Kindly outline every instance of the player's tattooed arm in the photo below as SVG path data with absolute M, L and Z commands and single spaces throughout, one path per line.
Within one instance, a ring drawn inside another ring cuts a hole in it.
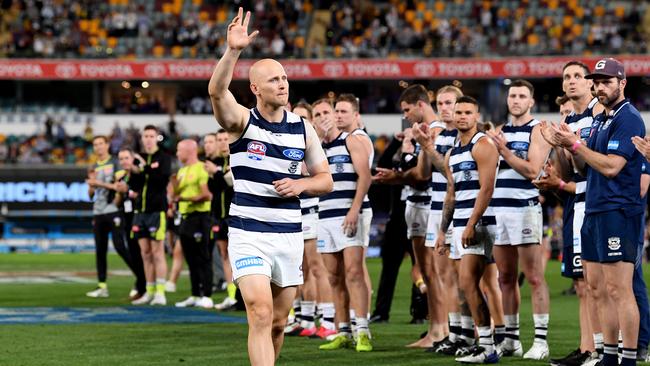
M 441 233 L 446 233 L 450 226 L 453 219 L 453 215 L 455 210 L 455 189 L 452 172 L 448 164 L 449 160 L 450 152 L 448 152 L 445 157 L 445 167 L 444 171 L 447 178 L 447 189 L 443 205 L 441 224 L 440 229 Z
M 424 123 L 415 124 L 412 131 L 415 139 L 420 144 L 422 152 L 426 154 L 425 165 L 429 160 L 437 171 L 441 172 L 445 171 L 445 157 L 436 151 L 434 140 L 439 130 L 433 129 L 435 130 L 430 129 L 428 124 Z

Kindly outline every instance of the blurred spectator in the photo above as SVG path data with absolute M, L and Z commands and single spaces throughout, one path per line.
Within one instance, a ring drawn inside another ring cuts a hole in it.
M 206 100 L 205 97 L 197 96 L 196 96 L 191 99 L 190 103 L 190 107 L 191 113 L 196 114 L 200 114 L 204 113 L 206 104 Z
M 127 1 L 117 3 L 94 0 L 69 0 L 47 1 L 17 0 L 8 2 L 0 13 L 0 54 L 15 57 L 106 57 L 137 56 L 187 58 L 201 57 L 210 58 L 223 51 L 225 29 L 235 14 L 237 7 L 228 2 L 169 2 L 147 1 L 143 2 Z M 256 42 L 258 46 L 246 51 L 245 57 L 290 56 L 300 56 L 304 53 L 305 37 L 309 29 L 308 20 L 311 14 L 311 3 L 300 0 L 288 1 L 259 0 L 238 3 L 255 12 L 250 28 L 262 30 Z
M 7 145 L 6 144 L 6 137 L 4 134 L 0 134 L 0 164 L 7 162 L 9 155 L 9 149 Z
M 84 129 L 83 136 L 84 139 L 87 143 L 91 145 L 94 137 L 94 134 L 93 129 L 91 124 L 92 122 L 90 118 L 88 118 L 86 122 L 86 125 Z

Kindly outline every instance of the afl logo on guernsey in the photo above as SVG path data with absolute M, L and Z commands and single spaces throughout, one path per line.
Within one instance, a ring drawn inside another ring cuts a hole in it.
M 298 161 L 303 159 L 304 155 L 304 154 L 301 150 L 295 149 L 286 149 L 283 151 L 283 155 L 289 159 Z
M 250 159 L 259 161 L 264 159 L 266 152 L 267 148 L 263 143 L 256 141 L 251 141 L 253 142 L 248 143 L 247 148 L 248 158 Z

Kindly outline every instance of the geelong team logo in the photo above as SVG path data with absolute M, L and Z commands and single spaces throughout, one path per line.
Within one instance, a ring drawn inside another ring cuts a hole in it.
M 616 250 L 620 249 L 621 246 L 620 241 L 620 237 L 611 237 L 609 238 L 608 239 L 608 248 L 611 250 Z
M 254 160 L 258 161 L 263 160 L 266 154 L 267 147 L 262 143 L 257 141 L 253 141 L 249 143 L 248 142 L 247 149 L 248 158 Z

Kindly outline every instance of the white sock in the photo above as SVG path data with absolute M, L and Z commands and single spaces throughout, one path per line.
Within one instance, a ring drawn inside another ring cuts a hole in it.
M 467 344 L 472 345 L 475 343 L 474 330 L 474 322 L 471 316 L 461 315 L 461 328 L 462 326 L 461 335 L 461 339 L 465 341 Z
M 491 326 L 484 326 L 486 327 L 478 326 L 479 341 L 479 345 L 485 349 L 487 354 L 490 354 L 494 352 L 494 342 L 492 334 Z
M 301 316 L 302 320 L 301 323 L 301 327 L 305 329 L 309 329 L 314 328 L 315 324 L 314 323 L 315 305 L 315 301 L 301 301 L 300 305 L 301 309 Z
M 535 333 L 534 342 L 538 343 L 542 343 L 547 344 L 547 337 L 549 318 L 549 314 L 533 314 L 534 323 L 535 329 Z
M 321 322 L 321 326 L 329 330 L 334 330 L 336 329 L 334 321 L 335 315 L 335 306 L 331 301 L 326 303 L 320 303 L 320 307 L 322 310 L 323 316 Z
M 369 334 L 368 319 L 364 317 L 357 317 L 356 320 L 357 334 L 362 333 L 364 333 Z
M 515 314 L 511 315 L 505 315 L 504 317 L 506 328 L 506 342 L 515 343 L 519 342 L 519 314 Z
M 604 344 L 603 335 L 602 333 L 595 333 L 594 332 L 593 337 L 595 348 L 596 350 L 600 350 L 599 354 L 600 353 L 602 353 L 604 348 Z
M 352 334 L 355 339 L 356 337 L 357 326 L 356 321 L 356 315 L 354 310 L 350 309 L 349 312 L 351 328 Z
M 461 336 L 461 314 L 457 312 L 448 313 L 449 325 L 449 341 L 453 343 L 457 342 Z

